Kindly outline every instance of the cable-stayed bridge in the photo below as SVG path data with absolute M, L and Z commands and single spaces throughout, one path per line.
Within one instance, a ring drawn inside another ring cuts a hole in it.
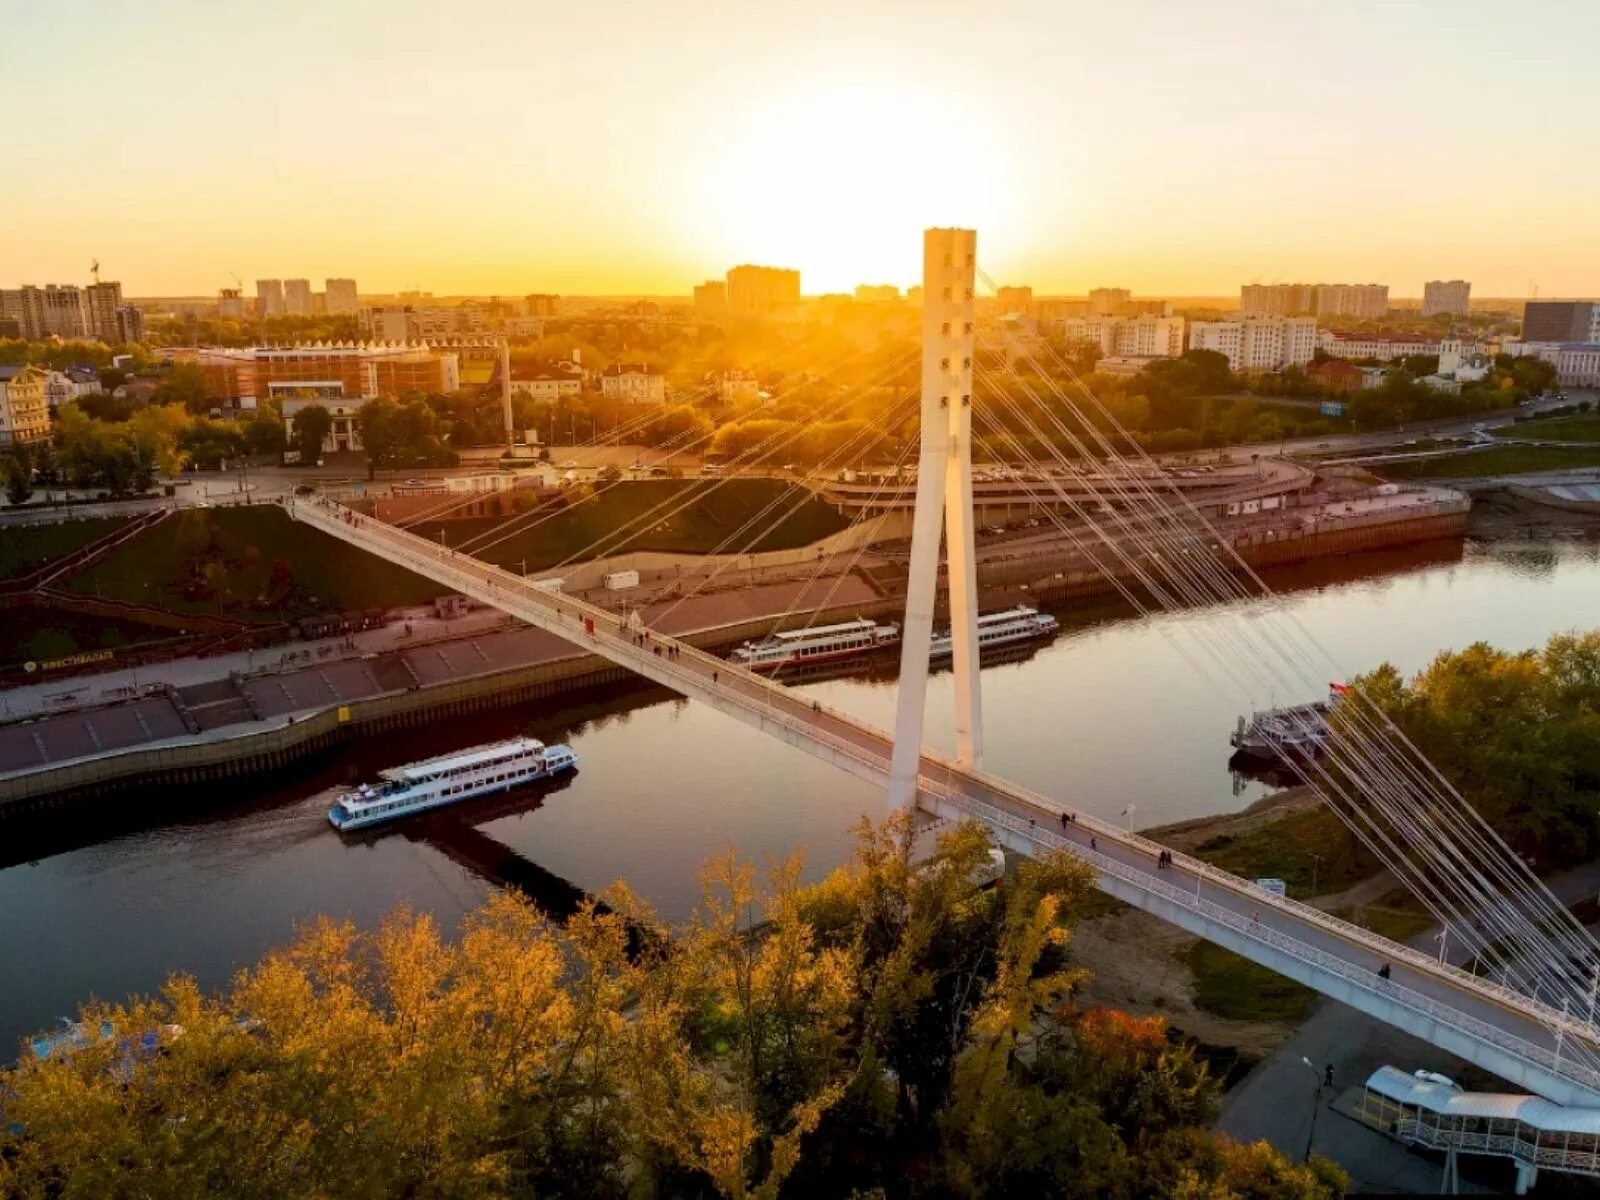
M 1590 941 L 1540 885 L 1375 709 L 1351 701 L 1337 720 L 1327 762 L 1300 761 L 1302 777 L 1489 969 L 1486 975 L 1469 972 L 1179 854 L 1164 863 L 1164 847 L 984 771 L 978 686 L 972 490 L 974 236 L 967 230 L 929 230 L 925 242 L 921 446 L 896 726 L 892 735 L 763 677 L 537 582 L 317 497 L 284 501 L 293 517 L 573 642 L 635 672 L 887 789 L 893 807 L 915 806 L 942 819 L 979 819 L 1006 848 L 1032 855 L 1064 848 L 1091 865 L 1104 891 L 1560 1104 L 1600 1108 L 1600 1032 L 1592 1021 L 1599 977 Z M 1103 472 L 1091 498 L 1075 496 L 1049 469 L 1032 475 L 1042 506 L 1077 513 L 1077 526 L 1053 517 L 1067 538 L 1098 540 L 1101 557 L 1120 560 L 1135 606 L 1195 607 L 1241 594 L 1206 521 L 1160 494 L 1160 474 L 1146 458 L 1136 469 Z M 923 750 L 922 715 L 941 540 L 948 559 L 958 750 L 952 758 Z M 1233 678 L 1290 664 L 1302 679 L 1316 668 L 1289 629 L 1269 628 L 1256 640 L 1225 631 L 1196 665 Z M 1094 438 L 1107 461 L 1127 465 L 1067 396 L 1057 395 L 1081 419 L 1059 429 L 1065 439 Z M 1041 403 L 1038 418 L 1022 415 L 1036 446 L 1049 441 L 1033 422 L 1058 420 L 1060 410 Z M 1016 437 L 1018 423 L 979 412 L 998 438 Z
M 1576 1050 L 1595 1036 L 1592 1027 L 1517 993 L 1303 904 L 1265 894 L 1253 884 L 1177 853 L 1170 868 L 1158 868 L 1159 845 L 1081 812 L 1063 829 L 1064 805 L 943 756 L 924 751 L 917 779 L 917 806 L 939 817 L 980 819 L 1005 847 L 1031 855 L 1065 846 L 1095 868 L 1104 891 L 1560 1103 L 1600 1107 L 1600 1073 L 1581 1062 Z M 887 784 L 893 748 L 891 735 L 765 678 L 673 639 L 638 633 L 617 615 L 323 499 L 286 500 L 294 517 L 345 541 L 565 638 L 641 675 L 881 786 Z M 1390 979 L 1377 974 L 1388 963 Z

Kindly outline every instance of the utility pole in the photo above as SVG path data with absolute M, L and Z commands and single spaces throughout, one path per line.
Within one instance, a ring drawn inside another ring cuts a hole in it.
M 889 791 L 890 810 L 910 810 L 916 802 L 941 535 L 946 538 L 954 677 L 957 760 L 973 768 L 981 762 L 981 711 L 979 697 L 971 459 L 972 369 L 976 263 L 974 230 L 935 228 L 924 231 L 921 441 Z

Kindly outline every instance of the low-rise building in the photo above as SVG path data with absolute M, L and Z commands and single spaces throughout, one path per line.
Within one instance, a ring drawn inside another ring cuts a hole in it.
M 601 391 L 605 398 L 633 404 L 663 404 L 666 399 L 665 379 L 659 369 L 645 364 L 619 364 L 607 368 L 601 375 Z
M 336 419 L 322 447 L 328 452 L 361 448 L 355 416 L 364 402 L 379 397 L 397 397 L 409 392 L 450 393 L 460 390 L 459 355 L 423 346 L 396 346 L 347 343 L 319 343 L 288 347 L 203 348 L 193 353 L 193 361 L 200 367 L 210 396 L 251 410 L 270 397 L 279 398 L 287 430 L 292 437 L 294 415 L 310 404 L 323 404 Z
M 1361 369 L 1353 364 L 1339 359 L 1329 359 L 1319 362 L 1315 362 L 1305 369 L 1306 376 L 1315 383 L 1333 392 L 1348 393 L 1360 390 L 1364 385 L 1364 377 Z
M 521 394 L 538 403 L 553 403 L 564 397 L 578 397 L 582 392 L 583 372 L 581 367 L 569 361 L 537 363 L 512 363 L 510 385 L 513 395 Z
M 1346 359 L 1368 359 L 1387 361 L 1409 356 L 1432 355 L 1440 353 L 1441 339 L 1409 334 L 1388 334 L 1342 333 L 1324 330 L 1319 334 L 1319 348 L 1329 355 Z
M 49 406 L 46 396 L 46 372 L 32 365 L 0 366 L 0 445 L 30 444 L 49 440 L 50 434 Z
M 1215 351 L 1226 355 L 1231 370 L 1243 373 L 1269 372 L 1310 363 L 1317 347 L 1317 324 L 1315 318 L 1245 314 L 1231 320 L 1214 322 L 1194 322 L 1190 327 L 1189 345 L 1191 349 Z
M 47 371 L 45 381 L 45 395 L 48 408 L 53 411 L 62 404 L 71 402 L 83 396 L 103 391 L 96 371 L 73 367 L 62 371 Z
M 762 399 L 759 381 L 753 372 L 740 369 L 733 369 L 723 373 L 718 382 L 721 401 L 724 405 L 735 406 L 757 404 Z

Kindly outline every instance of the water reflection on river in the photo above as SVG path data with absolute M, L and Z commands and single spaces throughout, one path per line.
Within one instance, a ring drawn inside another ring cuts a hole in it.
M 0 946 L 0 1061 L 21 1035 L 72 1011 L 79 998 L 155 989 L 169 970 L 185 970 L 214 986 L 318 912 L 369 923 L 400 902 L 435 914 L 447 929 L 485 896 L 491 878 L 510 878 L 560 904 L 570 884 L 592 892 L 623 875 L 670 919 L 682 918 L 696 896 L 695 867 L 708 856 L 731 846 L 757 860 L 803 848 L 813 877 L 843 858 L 859 814 L 882 815 L 883 797 L 873 788 L 741 725 L 661 692 L 634 692 L 575 705 L 531 704 L 368 740 L 218 812 L 74 849 L 0 846 Z M 1140 620 L 1103 608 L 1062 614 L 1063 635 L 1025 659 L 984 670 L 987 766 L 1113 820 L 1133 801 L 1137 825 L 1151 825 L 1241 807 L 1262 793 L 1257 783 L 1238 790 L 1226 769 L 1228 732 L 1247 701 L 1201 679 L 1172 647 L 1170 619 Z M 1288 605 L 1351 672 L 1387 659 L 1410 672 L 1444 649 L 1482 640 L 1511 649 L 1539 645 L 1551 632 L 1600 625 L 1600 546 L 1543 542 L 1429 546 L 1292 568 L 1272 576 Z M 516 732 L 573 743 L 583 762 L 578 775 L 546 795 L 482 801 L 454 817 L 344 842 L 323 821 L 327 790 L 385 766 Z M 890 724 L 893 681 L 871 678 L 807 683 L 814 694 L 878 724 Z M 947 672 L 929 685 L 929 741 L 949 745 L 951 688 Z

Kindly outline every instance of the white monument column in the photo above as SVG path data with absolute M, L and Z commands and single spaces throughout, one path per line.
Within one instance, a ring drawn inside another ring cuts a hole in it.
M 981 714 L 978 701 L 976 623 L 970 445 L 975 264 L 975 231 L 931 228 L 924 235 L 921 440 L 889 790 L 890 810 L 914 808 L 921 748 L 933 616 L 937 593 L 941 533 L 948 531 L 955 669 L 958 759 L 975 766 L 981 749 Z

